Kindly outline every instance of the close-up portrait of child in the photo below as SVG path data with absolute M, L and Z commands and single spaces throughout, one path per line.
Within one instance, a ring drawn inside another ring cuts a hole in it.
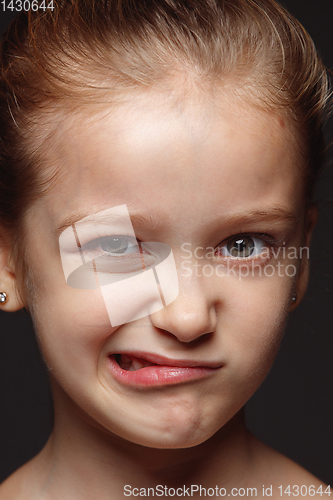
M 186 498 L 256 497 L 329 499 L 332 494 L 332 352 L 332 168 L 330 112 L 332 107 L 330 76 L 333 47 L 328 9 L 320 11 L 325 2 L 254 0 L 4 0 L 0 5 L 5 15 L 0 53 L 0 335 L 1 347 L 0 500 L 116 500 L 129 497 Z

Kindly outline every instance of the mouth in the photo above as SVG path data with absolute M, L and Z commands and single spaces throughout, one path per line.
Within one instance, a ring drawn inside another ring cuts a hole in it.
M 134 371 L 151 366 L 158 366 L 158 364 L 157 363 L 153 363 L 145 359 L 138 357 L 130 355 L 124 354 L 116 354 L 115 359 L 118 364 L 123 370 L 130 371 Z
M 157 386 L 166 385 L 177 384 L 206 377 L 213 374 L 217 370 L 223 366 L 221 363 L 201 362 L 190 360 L 165 358 L 157 355 L 144 353 L 116 353 L 109 355 L 109 366 L 111 373 L 116 380 L 122 384 L 139 387 Z

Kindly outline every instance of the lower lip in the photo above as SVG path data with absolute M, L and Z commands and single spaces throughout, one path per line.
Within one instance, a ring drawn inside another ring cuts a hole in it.
M 144 387 L 171 385 L 202 378 L 209 376 L 217 370 L 217 368 L 199 367 L 183 367 L 159 365 L 148 366 L 134 371 L 123 370 L 112 356 L 109 356 L 109 364 L 110 370 L 114 378 L 121 383 L 129 386 Z

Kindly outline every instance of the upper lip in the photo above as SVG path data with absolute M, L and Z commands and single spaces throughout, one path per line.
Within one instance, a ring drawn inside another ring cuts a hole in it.
M 222 367 L 223 363 L 218 361 L 196 360 L 175 358 L 171 358 L 153 353 L 149 353 L 140 351 L 130 351 L 120 350 L 109 354 L 109 356 L 113 356 L 117 354 L 121 354 L 131 356 L 142 359 L 146 360 L 154 364 L 159 365 L 177 367 L 197 367 L 218 368 Z

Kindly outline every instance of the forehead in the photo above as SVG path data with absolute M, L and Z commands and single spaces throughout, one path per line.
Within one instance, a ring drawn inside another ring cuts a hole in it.
M 292 127 L 280 115 L 266 113 L 245 104 L 236 98 L 214 99 L 210 96 L 187 99 L 174 98 L 166 93 L 140 93 L 115 107 L 108 106 L 101 114 L 77 116 L 74 121 L 64 121 L 48 153 L 50 160 L 60 171 L 59 181 L 44 199 L 47 212 L 55 223 L 68 214 L 82 211 L 82 216 L 112 206 L 125 204 L 129 207 L 142 207 L 169 213 L 179 222 L 197 216 L 199 211 L 202 219 L 209 217 L 212 210 L 228 213 L 242 209 L 255 210 L 260 205 L 274 204 L 292 209 L 300 204 L 302 196 L 297 165 L 295 141 L 289 139 L 293 136 Z

